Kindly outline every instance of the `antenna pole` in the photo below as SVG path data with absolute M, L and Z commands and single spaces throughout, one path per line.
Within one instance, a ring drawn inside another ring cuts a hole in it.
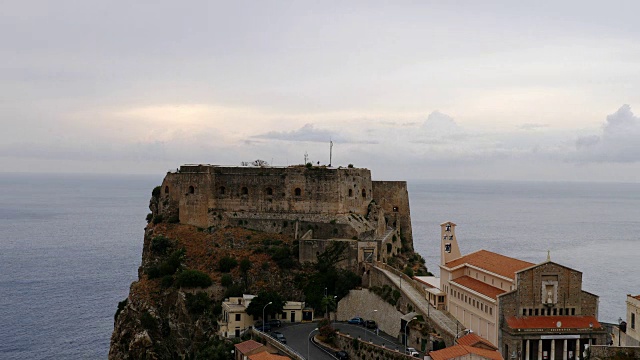
M 329 167 L 333 166 L 332 165 L 332 151 L 333 143 L 330 138 L 330 158 Z

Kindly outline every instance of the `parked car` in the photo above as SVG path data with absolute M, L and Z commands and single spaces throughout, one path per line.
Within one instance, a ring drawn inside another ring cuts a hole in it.
M 259 325 L 260 326 L 255 326 L 255 329 L 264 332 L 269 332 L 271 330 L 271 326 L 267 324 L 263 325 L 265 326 Z
M 281 321 L 277 319 L 271 319 L 266 322 L 266 324 L 270 325 L 272 327 L 280 327 L 281 325 Z
M 365 323 L 364 319 L 360 317 L 355 317 L 349 320 L 348 321 L 349 324 L 353 324 L 362 325 Z
M 271 337 L 273 337 L 282 343 L 285 344 L 287 343 L 287 341 L 285 337 L 282 333 L 278 332 L 274 332 L 270 334 L 273 336 Z
M 409 347 L 406 350 L 406 354 L 414 357 L 418 357 L 420 356 L 418 351 L 415 348 Z
M 377 328 L 377 325 L 375 321 L 371 320 L 366 320 L 365 323 L 365 327 L 370 329 L 374 329 Z
M 339 360 L 347 360 L 349 359 L 349 355 L 344 351 L 339 351 L 335 352 L 335 357 Z

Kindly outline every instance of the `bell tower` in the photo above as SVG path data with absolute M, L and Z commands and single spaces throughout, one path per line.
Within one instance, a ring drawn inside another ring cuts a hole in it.
M 456 224 L 452 222 L 446 222 L 441 224 L 441 266 L 453 260 L 461 257 L 460 250 L 457 241 L 455 233 L 455 228 Z

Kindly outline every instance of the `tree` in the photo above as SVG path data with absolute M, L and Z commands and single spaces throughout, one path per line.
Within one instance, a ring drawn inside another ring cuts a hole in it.
M 264 309 L 265 316 L 274 315 L 282 312 L 285 304 L 285 300 L 276 292 L 270 291 L 263 291 L 253 298 L 250 303 L 246 310 L 246 313 L 253 316 L 255 320 L 255 318 L 262 318 Z M 264 306 L 271 302 L 266 308 Z
M 335 310 L 336 308 L 336 298 L 333 297 L 335 296 L 328 295 L 324 295 L 321 301 L 321 305 L 324 311 L 326 312 L 330 312 Z M 328 313 L 325 313 L 325 316 L 328 317 Z

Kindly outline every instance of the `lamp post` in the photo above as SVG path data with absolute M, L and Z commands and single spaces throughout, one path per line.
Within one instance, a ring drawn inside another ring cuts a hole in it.
M 404 351 L 406 355 L 407 349 L 407 345 L 408 339 L 407 332 L 407 328 L 410 322 L 417 319 L 417 317 L 414 317 L 412 318 L 406 322 L 404 329 L 404 334 L 405 338 L 404 345 Z
M 619 325 L 618 330 L 618 347 L 622 346 L 621 345 L 621 329 L 620 327 L 622 322 L 622 318 L 620 317 L 619 316 L 618 323 Z
M 265 329 L 265 310 L 268 305 L 272 304 L 272 302 L 270 302 L 266 304 L 263 308 L 263 323 L 262 330 L 264 333 Z
M 336 321 L 337 315 L 337 296 L 333 296 L 334 306 L 335 306 L 334 315 L 334 326 Z
M 310 358 L 310 349 L 311 335 L 313 332 L 318 330 L 318 328 L 315 328 L 309 333 L 308 338 L 308 343 L 307 360 L 311 359 Z

